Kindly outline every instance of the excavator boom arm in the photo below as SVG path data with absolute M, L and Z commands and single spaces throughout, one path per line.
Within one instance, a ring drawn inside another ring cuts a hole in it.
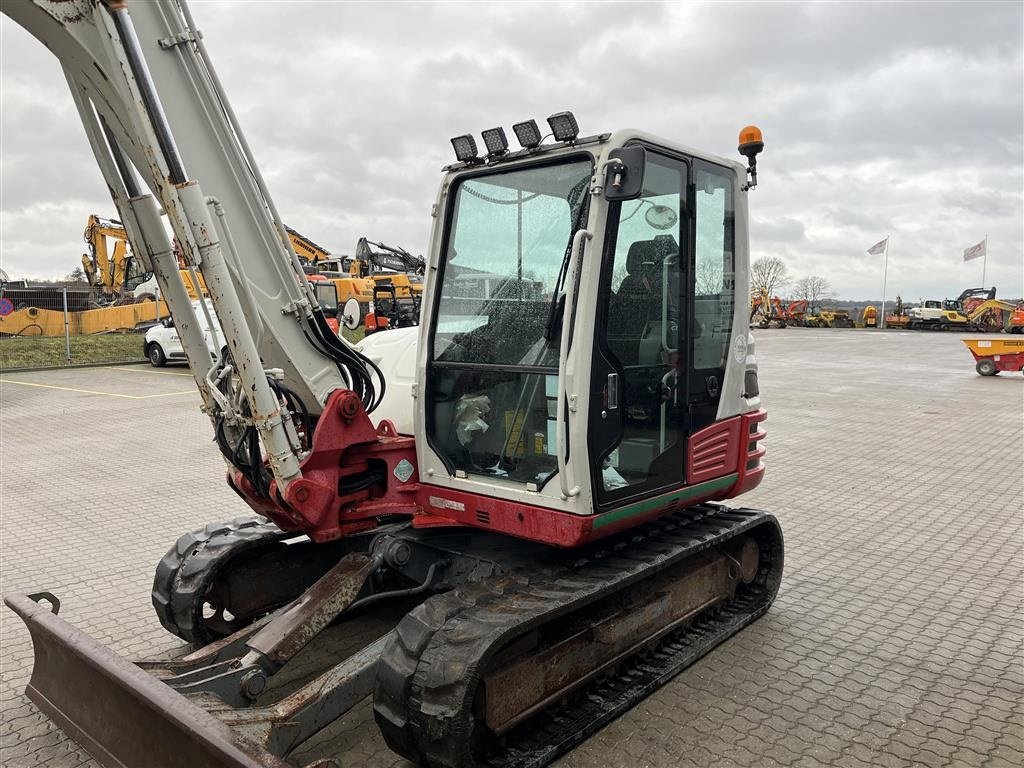
M 268 460 L 263 468 L 258 446 L 245 470 L 266 494 L 275 482 L 279 493 L 300 476 L 300 459 L 309 446 L 295 420 L 317 416 L 333 391 L 354 389 L 369 410 L 378 398 L 365 360 L 327 328 L 314 293 L 307 282 L 184 0 L 158 0 L 128 4 L 123 0 L 52 2 L 29 0 L 4 4 L 3 11 L 47 46 L 61 62 L 95 153 L 108 180 L 116 173 L 126 195 L 114 195 L 135 253 L 154 271 L 163 298 L 168 302 L 199 388 L 226 454 L 239 455 L 239 445 L 263 446 Z M 229 351 L 212 359 L 158 212 L 163 209 L 190 272 L 203 278 Z M 136 173 L 152 194 L 131 194 L 139 190 Z

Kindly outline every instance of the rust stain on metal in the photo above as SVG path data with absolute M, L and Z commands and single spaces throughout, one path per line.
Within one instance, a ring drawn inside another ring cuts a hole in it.
M 62 25 L 75 24 L 84 21 L 92 10 L 92 4 L 81 0 L 51 0 L 50 7 L 46 9 L 47 13 Z
M 285 663 L 306 645 L 355 600 L 377 561 L 360 554 L 349 554 L 302 594 L 294 606 L 272 622 L 249 641 L 248 646 L 280 664 Z
M 634 586 L 589 615 L 585 622 L 566 623 L 558 635 L 540 634 L 521 639 L 498 654 L 496 667 L 484 677 L 486 720 L 488 727 L 499 734 L 504 733 L 553 701 L 580 687 L 618 662 L 657 640 L 711 606 L 731 598 L 741 574 L 734 565 L 736 558 L 731 554 L 713 552 L 703 554 L 652 579 Z

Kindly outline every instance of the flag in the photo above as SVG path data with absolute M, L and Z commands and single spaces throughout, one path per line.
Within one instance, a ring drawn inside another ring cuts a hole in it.
M 963 255 L 963 260 L 966 262 L 986 255 L 987 245 L 987 239 L 964 250 Z
M 886 249 L 887 245 L 888 237 L 880 241 L 867 250 L 868 255 L 878 255 L 883 253 Z

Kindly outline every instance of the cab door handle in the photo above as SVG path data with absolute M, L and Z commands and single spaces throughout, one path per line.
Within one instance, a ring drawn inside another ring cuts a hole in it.
M 618 409 L 619 401 L 619 375 L 616 373 L 610 373 L 607 375 L 606 390 L 606 409 L 610 411 Z

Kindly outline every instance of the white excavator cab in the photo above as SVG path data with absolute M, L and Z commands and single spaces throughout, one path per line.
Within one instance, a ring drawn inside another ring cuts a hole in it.
M 750 486 L 757 471 L 738 450 L 719 451 L 717 466 L 692 439 L 709 429 L 735 449 L 740 428 L 758 434 L 750 415 L 759 412 L 755 367 L 746 320 L 748 258 L 746 166 L 633 130 L 582 138 L 572 135 L 555 145 L 508 152 L 507 146 L 483 158 L 467 157 L 447 169 L 434 212 L 426 294 L 415 356 L 411 350 L 413 336 L 369 339 L 361 348 L 381 366 L 394 389 L 376 413 L 415 432 L 420 480 L 439 489 L 431 497 L 441 515 L 468 516 L 462 494 L 496 497 L 497 524 L 534 516 L 536 506 L 586 518 L 612 511 L 622 520 L 644 512 L 647 500 L 680 490 L 689 500 L 732 494 L 740 481 Z M 632 189 L 620 191 L 629 175 Z

